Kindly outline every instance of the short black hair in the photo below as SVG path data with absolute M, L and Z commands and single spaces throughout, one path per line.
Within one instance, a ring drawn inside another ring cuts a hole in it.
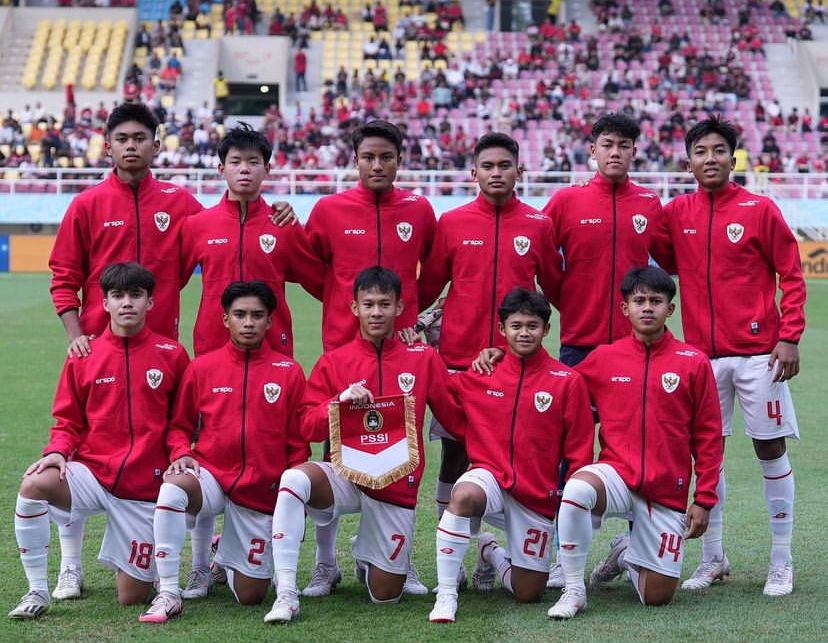
M 644 266 L 631 269 L 625 276 L 620 287 L 621 293 L 624 300 L 628 300 L 630 296 L 636 292 L 640 292 L 646 289 L 656 293 L 667 295 L 668 301 L 672 301 L 676 294 L 676 285 L 672 277 L 659 267 L 653 266 Z
M 482 151 L 493 148 L 501 148 L 507 150 L 514 158 L 517 163 L 519 155 L 519 145 L 517 141 L 507 134 L 498 132 L 492 132 L 483 135 L 478 140 L 473 151 L 473 160 L 476 165 L 479 156 Z
M 106 265 L 99 278 L 99 282 L 105 298 L 111 290 L 125 290 L 142 289 L 146 291 L 148 296 L 152 296 L 155 286 L 155 279 L 150 271 L 136 262 L 123 262 Z
M 261 153 L 264 163 L 269 163 L 272 155 L 273 149 L 271 144 L 263 133 L 256 130 L 246 122 L 239 122 L 236 126 L 228 130 L 217 146 L 217 152 L 220 161 L 223 165 L 230 149 L 234 148 L 241 151 L 255 150 Z
M 603 134 L 617 134 L 624 138 L 631 139 L 634 143 L 641 134 L 641 129 L 637 122 L 624 114 L 611 113 L 601 116 L 593 125 L 591 133 L 593 142 L 597 141 L 598 137 Z
M 261 281 L 253 280 L 251 281 L 239 281 L 233 282 L 226 287 L 221 296 L 221 304 L 225 313 L 229 312 L 234 302 L 238 299 L 244 297 L 257 297 L 265 307 L 270 315 L 275 309 L 277 304 L 277 298 L 270 286 Z
M 137 122 L 150 130 L 154 137 L 159 126 L 159 121 L 150 109 L 145 105 L 141 103 L 122 103 L 114 108 L 108 117 L 105 129 L 105 135 L 108 137 L 115 128 L 126 122 L 132 121 Z
M 735 150 L 738 140 L 738 134 L 736 129 L 732 123 L 722 118 L 718 115 L 714 115 L 709 118 L 699 122 L 687 131 L 685 135 L 685 149 L 688 157 L 690 156 L 693 145 L 700 139 L 710 134 L 719 134 L 724 138 L 732 155 Z
M 385 139 L 390 142 L 395 146 L 398 155 L 402 154 L 402 148 L 403 138 L 400 129 L 395 125 L 387 121 L 381 120 L 375 120 L 363 124 L 357 127 L 352 134 L 352 142 L 354 154 L 357 154 L 359 147 L 366 137 L 377 137 Z
M 522 313 L 538 317 L 543 320 L 544 324 L 548 324 L 551 316 L 551 307 L 544 296 L 536 291 L 531 291 L 524 288 L 516 287 L 507 293 L 501 303 L 498 309 L 498 315 L 501 323 L 505 324 L 508 317 L 516 313 Z
M 399 300 L 402 296 L 402 286 L 400 277 L 393 271 L 378 265 L 375 265 L 362 270 L 355 279 L 353 289 L 353 296 L 355 301 L 359 291 L 367 291 L 375 289 L 384 294 L 394 293 Z

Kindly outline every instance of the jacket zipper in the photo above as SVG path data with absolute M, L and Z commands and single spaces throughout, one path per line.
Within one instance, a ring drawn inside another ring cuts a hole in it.
M 616 198 L 617 184 L 613 183 L 612 190 L 613 231 L 612 234 L 612 251 L 609 302 L 609 330 L 607 343 L 613 343 L 613 322 L 615 310 L 615 290 L 616 268 L 617 221 L 617 205 Z
M 243 279 L 243 255 L 244 233 L 244 224 L 246 219 L 246 215 L 244 220 L 242 220 L 241 215 L 242 204 L 239 202 L 239 262 L 239 280 L 242 281 Z
M 247 394 L 250 353 L 245 352 L 245 358 L 242 393 L 243 392 L 241 411 L 241 468 L 238 475 L 229 488 L 227 495 L 230 497 L 234 491 L 236 486 L 244 474 L 246 467 L 246 446 L 245 442 L 246 432 L 246 424 Z
M 140 264 L 141 262 L 141 232 L 140 215 L 138 193 L 138 187 L 132 187 L 135 212 L 136 228 L 136 262 Z
M 382 352 L 384 341 L 383 339 L 379 346 L 375 346 L 377 356 L 378 374 L 378 396 L 383 396 L 383 388 L 382 365 Z
M 514 464 L 514 455 L 515 457 L 514 446 L 515 431 L 518 408 L 525 371 L 525 361 L 521 358 L 521 370 L 517 388 L 511 423 L 510 436 L 510 467 L 512 471 L 513 479 L 508 491 L 511 491 L 516 485 L 517 479 L 517 475 Z
M 646 354 L 643 386 L 642 407 L 641 442 L 641 466 L 639 483 L 636 487 L 636 491 L 640 490 L 644 482 L 645 468 L 646 425 L 647 388 L 648 384 L 648 376 L 650 361 L 650 355 L 651 347 L 645 345 L 645 350 Z
M 497 277 L 498 266 L 499 248 L 500 205 L 495 206 L 495 234 L 494 245 L 493 268 L 492 293 L 490 327 L 490 333 L 488 346 L 494 346 L 494 340 L 495 319 L 496 307 Z
M 381 256 L 381 227 L 380 204 L 380 194 L 376 192 L 375 197 L 376 218 L 377 234 L 377 265 L 382 265 Z
M 130 444 L 127 452 L 123 459 L 111 488 L 111 491 L 114 496 L 115 490 L 118 485 L 126 465 L 128 459 L 134 447 L 134 431 L 132 415 L 131 392 L 131 382 L 129 362 L 129 337 L 124 337 L 126 384 L 126 399 L 128 423 L 130 438 Z
M 714 312 L 711 275 L 712 259 L 712 234 L 714 210 L 714 197 L 711 191 L 709 195 L 710 204 L 707 249 L 707 283 L 710 317 L 710 337 L 712 353 L 712 357 L 717 357 L 714 329 Z

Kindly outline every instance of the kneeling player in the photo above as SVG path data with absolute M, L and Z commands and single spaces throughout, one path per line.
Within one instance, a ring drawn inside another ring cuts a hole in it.
M 196 358 L 185 373 L 167 439 L 171 463 L 162 483 L 153 517 L 160 590 L 149 609 L 140 616 L 142 622 L 163 623 L 183 611 L 179 585 L 180 554 L 184 543 L 188 517 L 225 514 L 224 530 L 215 559 L 227 572 L 228 584 L 240 604 L 258 604 L 265 598 L 272 576 L 270 537 L 271 516 L 276 499 L 278 482 L 284 470 L 307 460 L 309 450 L 299 434 L 298 411 L 306 383 L 300 365 L 271 349 L 264 340 L 277 302 L 272 290 L 260 281 L 230 283 L 222 295 L 224 325 L 230 330 L 230 341 L 223 347 Z M 211 577 L 205 560 L 200 568 L 195 561 L 192 573 Z M 198 425 L 199 430 L 195 449 L 190 446 Z
M 509 549 L 501 548 L 489 533 L 479 536 L 479 561 L 472 581 L 477 589 L 487 591 L 493 588 L 495 567 L 504 586 L 514 593 L 519 602 L 540 601 L 546 586 L 558 499 L 559 462 L 566 459 L 572 471 L 593 462 L 594 425 L 586 387 L 581 376 L 550 357 L 541 344 L 548 332 L 551 308 L 542 295 L 518 287 L 507 294 L 499 308 L 499 330 L 508 343 L 508 353 L 491 376 L 468 371 L 450 379 L 467 419 L 464 437 L 471 467 L 455 482 L 447 510 L 442 514 L 437 531 L 438 594 L 429 618 L 433 622 L 454 622 L 457 608 L 457 575 L 473 531 L 472 520 L 483 518 L 505 528 Z
M 579 469 L 565 485 L 559 516 L 559 557 L 567 584 L 559 601 L 547 611 L 550 618 L 569 619 L 586 607 L 584 568 L 592 539 L 593 525 L 600 526 L 606 517 L 613 516 L 634 520 L 631 534 L 615 539 L 609 558 L 592 573 L 592 586 L 627 571 L 643 605 L 662 605 L 671 602 L 680 576 L 685 538 L 698 538 L 707 528 L 709 509 L 716 504 L 716 487 L 722 458 L 721 419 L 715 382 L 709 360 L 700 352 L 676 340 L 664 324 L 673 311 L 674 281 L 662 269 L 646 267 L 630 270 L 621 286 L 623 311 L 633 326 L 632 336 L 597 348 L 575 369 L 582 374 L 601 418 L 601 450 L 596 464 Z M 687 498 L 692 474 L 696 477 L 694 503 L 687 509 Z
M 184 349 L 172 340 L 153 333 L 145 324 L 147 312 L 152 308 L 155 280 L 149 271 L 135 263 L 111 264 L 101 272 L 100 284 L 104 294 L 103 306 L 110 318 L 108 328 L 90 344 L 95 348 L 84 358 L 68 358 L 59 381 L 53 409 L 56 421 L 43 457 L 28 468 L 20 488 L 15 511 L 15 530 L 21 559 L 29 584 L 29 591 L 9 614 L 11 618 L 34 619 L 48 610 L 47 561 L 50 536 L 49 513 L 61 525 L 102 512 L 108 519 L 98 560 L 117 570 L 118 601 L 124 606 L 146 601 L 154 577 L 152 519 L 153 504 L 167 459 L 164 437 L 176 390 L 189 360 Z
M 424 470 L 425 459 L 421 436 L 426 402 L 446 426 L 454 427 L 459 409 L 449 398 L 447 370 L 435 350 L 422 344 L 406 345 L 395 338 L 394 325 L 403 308 L 400 278 L 390 270 L 376 266 L 363 270 L 355 279 L 352 312 L 359 320 L 360 336 L 341 347 L 323 354 L 310 376 L 302 413 L 302 428 L 305 439 L 320 442 L 329 437 L 329 405 L 335 401 L 363 404 L 374 401 L 375 396 L 409 395 L 414 398 L 419 463 L 411 473 L 379 489 L 371 489 L 357 485 L 336 472 L 329 462 L 308 462 L 282 475 L 273 521 L 273 551 L 278 589 L 277 597 L 272 609 L 265 617 L 265 622 L 289 622 L 299 615 L 299 604 L 296 577 L 305 513 L 318 525 L 328 525 L 347 513 L 361 513 L 359 529 L 352 548 L 358 577 L 366 583 L 371 600 L 376 603 L 399 602 L 408 570 L 414 532 L 414 518 L 418 487 Z

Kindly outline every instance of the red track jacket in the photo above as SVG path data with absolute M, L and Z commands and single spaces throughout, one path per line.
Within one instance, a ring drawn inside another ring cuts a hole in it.
M 298 411 L 305 387 L 304 373 L 297 363 L 265 346 L 257 350 L 243 351 L 229 341 L 223 347 L 194 359 L 183 378 L 167 438 L 171 462 L 185 455 L 192 456 L 212 473 L 230 499 L 241 506 L 265 513 L 272 513 L 275 506 L 279 481 L 284 470 L 305 462 L 311 452 L 300 435 Z M 197 429 L 198 435 L 194 451 L 190 447 Z
M 497 308 L 507 292 L 518 286 L 534 290 L 536 276 L 548 299 L 556 304 L 561 278 L 561 256 L 557 253 L 550 219 L 515 197 L 505 205 L 496 207 L 480 195 L 474 201 L 446 213 L 439 220 L 433 249 L 423 266 L 418 285 L 418 302 L 421 309 L 432 304 L 450 280 L 451 284 L 444 307 L 439 347 L 440 353 L 449 368 L 466 369 L 482 348 L 496 346 L 505 349 L 505 340 L 498 331 Z
M 662 212 L 658 195 L 628 180 L 620 185 L 614 185 L 597 173 L 586 185 L 568 187 L 556 193 L 544 209 L 553 221 L 554 235 L 563 254 L 565 266 L 558 305 L 561 321 L 560 344 L 591 348 L 624 337 L 631 332 L 630 324 L 621 311 L 620 283 L 631 268 L 647 265 L 652 236 L 660 231 Z
M 768 354 L 780 339 L 797 344 L 804 330 L 806 291 L 797 242 L 777 206 L 769 198 L 753 194 L 733 182 L 716 194 L 703 191 L 677 197 L 665 207 L 665 222 L 673 248 L 660 248 L 667 253 L 656 251 L 657 260 L 678 271 L 681 289 L 682 317 L 685 340 L 711 357 Z M 782 292 L 781 315 L 776 303 L 777 275 Z
M 43 454 L 57 453 L 87 466 L 102 485 L 119 498 L 155 502 L 169 460 L 164 438 L 176 393 L 189 360 L 185 349 L 176 342 L 152 332 L 146 327 L 136 335 L 128 338 L 115 336 L 107 326 L 98 338 L 92 340 L 93 351 L 85 358 L 68 358 L 65 364 L 57 388 L 53 409 L 56 421 Z
M 338 400 L 340 394 L 352 384 L 360 382 L 376 396 L 397 395 L 410 392 L 416 399 L 416 420 L 418 428 L 420 463 L 414 473 L 380 490 L 362 489 L 365 494 L 378 500 L 409 508 L 415 508 L 418 488 L 425 466 L 425 454 L 423 446 L 422 427 L 427 403 L 441 422 L 450 429 L 456 425 L 459 410 L 448 389 L 449 376 L 446 368 L 435 351 L 424 344 L 406 345 L 395 339 L 387 339 L 379 350 L 369 341 L 359 337 L 339 348 L 323 354 L 312 371 L 302 407 L 302 434 L 307 441 L 320 442 L 329 438 L 328 407 L 330 402 Z M 414 383 L 409 385 L 409 376 L 413 377 Z
M 677 511 L 685 511 L 693 469 L 696 476 L 694 503 L 710 510 L 717 502 L 716 488 L 723 455 L 721 434 L 722 426 L 717 388 L 709 361 L 701 352 L 677 340 L 667 329 L 664 336 L 648 348 L 631 335 L 612 344 L 600 346 L 575 368 L 583 376 L 601 419 L 599 438 L 601 449 L 597 461 L 612 464 L 630 489 L 647 499 Z
M 120 181 L 113 170 L 106 180 L 74 197 L 60 225 L 49 261 L 52 278 L 50 289 L 57 315 L 80 307 L 80 321 L 84 334 L 101 334 L 109 323 L 109 318 L 101 304 L 103 297 L 98 281 L 101 272 L 109 263 L 136 261 L 151 271 L 156 281 L 153 309 L 148 313 L 147 322 L 150 328 L 166 337 L 178 338 L 179 308 L 179 233 L 184 220 L 203 208 L 188 191 L 176 185 L 156 180 L 149 174 L 140 182 L 136 193 L 127 184 Z M 82 290 L 82 301 L 77 295 Z
M 317 299 L 321 299 L 324 267 L 312 251 L 304 231 L 299 225 L 279 227 L 270 221 L 271 207 L 261 198 L 248 204 L 248 212 L 244 223 L 240 222 L 239 203 L 228 200 L 226 192 L 220 203 L 185 222 L 181 235 L 181 286 L 186 284 L 198 263 L 202 268 L 202 295 L 194 328 L 193 346 L 196 356 L 220 348 L 229 340 L 229 333 L 222 322 L 221 294 L 232 281 L 257 279 L 266 283 L 275 291 L 277 302 L 267 340 L 272 348 L 288 356 L 293 356 L 292 321 L 285 295 L 284 281 L 298 282 Z
M 463 433 L 455 436 L 464 440 L 471 465 L 488 470 L 503 488 L 524 506 L 553 520 L 558 507 L 559 463 L 564 459 L 568 461 L 568 475 L 593 461 L 594 424 L 586 386 L 582 377 L 550 356 L 543 349 L 525 361 L 508 351 L 491 376 L 466 371 L 450 378 L 452 389 L 460 401 L 467 420 Z
M 436 228 L 435 214 L 426 198 L 398 188 L 380 195 L 359 185 L 355 188 L 320 199 L 314 207 L 305 227 L 314 251 L 326 266 L 323 305 L 322 334 L 323 350 L 328 351 L 350 342 L 358 331 L 358 321 L 351 311 L 354 279 L 362 270 L 373 265 L 381 265 L 396 272 L 402 280 L 403 313 L 397 320 L 397 329 L 413 326 L 418 312 L 416 280 L 418 265 L 430 252 Z

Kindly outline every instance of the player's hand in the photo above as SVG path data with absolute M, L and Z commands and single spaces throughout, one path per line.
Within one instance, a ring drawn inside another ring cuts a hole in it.
M 686 515 L 686 525 L 684 535 L 685 539 L 690 539 L 697 538 L 704 534 L 708 526 L 709 518 L 709 510 L 693 503 L 689 508 Z
M 779 341 L 770 356 L 768 363 L 768 370 L 775 370 L 773 377 L 773 382 L 783 382 L 794 377 L 799 373 L 800 367 L 800 363 L 799 350 L 797 345 L 789 342 Z
M 372 392 L 361 384 L 353 384 L 340 394 L 339 399 L 341 402 L 350 401 L 359 404 L 373 403 L 374 399 Z
M 30 465 L 26 470 L 24 475 L 26 476 L 42 472 L 49 468 L 57 468 L 59 471 L 59 479 L 64 481 L 66 472 L 66 459 L 61 453 L 49 453 Z
M 75 357 L 87 357 L 92 351 L 90 341 L 95 339 L 96 335 L 92 334 L 93 335 L 80 335 L 71 341 L 68 347 L 67 352 L 70 358 Z
M 399 331 L 398 334 L 399 340 L 409 346 L 419 342 L 420 338 L 419 334 L 415 331 L 413 327 L 408 327 Z
M 168 474 L 178 474 L 185 473 L 187 469 L 192 469 L 197 476 L 199 475 L 200 471 L 199 463 L 192 456 L 182 456 L 171 463 L 166 472 Z
M 289 224 L 294 225 L 297 223 L 298 219 L 290 203 L 283 201 L 277 201 L 271 205 L 270 221 L 280 227 L 283 227 Z
M 493 373 L 496 363 L 500 361 L 504 357 L 505 353 L 502 349 L 496 348 L 484 348 L 472 363 L 471 367 L 476 373 L 488 375 Z

